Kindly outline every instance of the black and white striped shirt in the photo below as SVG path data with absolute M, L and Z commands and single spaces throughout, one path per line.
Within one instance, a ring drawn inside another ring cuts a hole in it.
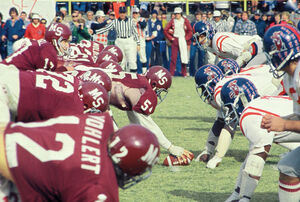
M 126 17 L 124 20 L 119 19 L 115 19 L 109 24 L 102 28 L 98 30 L 96 30 L 96 34 L 101 34 L 106 32 L 114 28 L 116 31 L 116 37 L 119 38 L 128 38 L 132 36 L 135 38 L 133 39 L 137 42 L 138 46 L 140 43 L 137 31 L 134 23 L 131 18 Z

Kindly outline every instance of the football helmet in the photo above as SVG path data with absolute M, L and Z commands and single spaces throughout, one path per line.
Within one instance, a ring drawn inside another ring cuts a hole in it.
M 221 69 L 217 66 L 208 64 L 203 66 L 199 68 L 195 75 L 196 89 L 197 92 L 200 97 L 205 103 L 210 103 L 213 99 L 215 85 L 219 82 L 223 77 L 224 79 L 224 75 Z
M 161 66 L 153 66 L 149 68 L 145 74 L 145 75 L 148 80 L 148 81 L 152 88 L 156 93 L 156 94 L 160 101 L 159 103 L 161 103 L 165 98 L 167 96 L 168 90 L 170 87 L 172 83 L 172 77 L 169 71 L 165 68 Z
M 118 62 L 118 58 L 112 53 L 107 51 L 102 51 L 99 55 L 97 60 L 96 62 L 97 64 L 101 64 L 106 61 L 113 61 Z
M 205 23 L 200 21 L 200 22 L 195 23 L 193 27 L 193 36 L 198 46 L 201 47 L 205 48 L 208 46 L 210 39 L 211 41 L 213 37 L 215 33 L 215 32 L 214 28 L 208 23 Z M 206 36 L 205 37 L 204 39 L 200 41 L 199 42 L 199 38 L 202 35 Z M 205 40 L 206 38 L 206 41 L 203 40 Z
M 122 51 L 118 46 L 114 45 L 109 45 L 105 47 L 103 51 L 107 51 L 112 53 L 117 57 L 119 64 L 123 59 L 123 55 Z
M 239 72 L 240 68 L 238 64 L 234 59 L 228 58 L 226 59 L 224 59 L 220 61 L 217 65 L 222 71 L 225 77 L 226 76 L 234 74 L 237 74 Z
M 50 24 L 45 33 L 45 39 L 49 42 L 55 47 L 57 51 L 59 56 L 68 55 L 69 53 L 69 44 L 72 32 L 71 34 L 71 32 L 68 26 L 65 25 L 61 23 L 53 23 L 51 24 Z
M 118 181 L 118 185 L 123 189 L 128 188 L 137 183 L 147 178 L 151 175 L 151 170 L 154 165 L 158 160 L 160 152 L 160 147 L 157 139 L 155 135 L 149 130 L 139 125 L 131 124 L 120 129 L 111 137 L 109 142 L 108 147 L 109 154 L 113 162 L 115 169 Z
M 99 67 L 102 69 L 105 69 L 115 73 L 123 71 L 122 67 L 116 62 L 114 61 L 103 61 L 105 62 L 101 63 Z
M 240 114 L 241 116 L 242 112 L 249 102 L 259 96 L 257 89 L 253 83 L 248 79 L 244 78 L 236 78 L 226 82 L 223 86 L 221 90 L 221 96 L 222 104 L 221 108 L 222 114 L 226 124 L 234 129 L 235 129 L 239 122 Z
M 112 82 L 109 76 L 103 71 L 99 69 L 93 69 L 86 71 L 86 72 L 78 77 L 81 80 L 85 82 L 93 82 L 101 85 L 105 88 L 107 92 L 111 91 L 112 86 Z
M 274 73 L 273 74 L 274 78 L 279 78 L 285 74 L 282 70 L 290 61 L 295 59 L 300 56 L 300 33 L 296 27 L 286 24 L 281 24 L 269 28 L 264 36 L 264 46 L 266 55 L 269 63 L 271 67 L 270 72 Z
M 78 92 L 81 99 L 82 99 L 84 107 L 84 111 L 85 113 L 96 112 L 103 112 L 107 110 L 108 109 L 109 101 L 108 93 L 107 92 L 103 86 L 97 83 L 89 82 L 82 82 L 79 86 Z

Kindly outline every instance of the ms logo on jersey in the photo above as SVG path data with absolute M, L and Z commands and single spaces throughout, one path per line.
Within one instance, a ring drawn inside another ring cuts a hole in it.
M 275 31 L 271 37 L 272 41 L 273 39 L 274 45 L 272 48 L 272 50 L 277 50 L 279 51 L 286 50 L 285 44 L 282 41 L 281 33 L 282 34 L 284 34 L 280 31 L 277 31 L 276 33 Z
M 208 67 L 204 69 L 204 72 L 207 76 L 207 80 L 209 81 L 214 79 L 218 77 L 217 76 L 215 72 L 211 70 L 211 67 Z
M 235 80 L 231 81 L 228 85 L 228 89 L 229 87 L 230 91 L 229 95 L 231 99 L 234 98 L 236 98 L 239 94 L 239 86 L 237 84 L 237 80 Z

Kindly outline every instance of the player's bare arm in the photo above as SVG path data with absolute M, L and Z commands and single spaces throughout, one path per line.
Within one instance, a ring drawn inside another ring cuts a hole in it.
M 281 117 L 271 116 L 273 115 L 267 114 L 263 117 L 261 124 L 261 127 L 268 130 L 268 132 L 274 131 L 278 132 L 287 131 L 300 132 L 300 120 L 288 120 Z

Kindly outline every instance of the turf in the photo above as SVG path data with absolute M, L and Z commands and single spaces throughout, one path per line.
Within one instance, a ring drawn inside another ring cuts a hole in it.
M 248 141 L 238 130 L 226 156 L 223 160 L 220 166 L 213 170 L 205 168 L 205 164 L 193 161 L 190 166 L 180 167 L 179 171 L 175 172 L 162 165 L 163 160 L 169 153 L 162 148 L 159 163 L 153 169 L 152 177 L 126 190 L 120 190 L 120 201 L 130 202 L 131 201 L 144 202 L 168 201 L 172 202 L 187 201 L 215 202 L 220 201 L 225 201 L 228 196 L 232 193 L 240 166 L 247 154 L 248 150 Z M 155 112 L 152 116 L 153 120 L 158 124 L 164 133 L 171 142 L 176 145 L 181 146 L 193 152 L 197 156 L 204 147 L 209 130 L 214 122 L 215 112 L 212 108 L 202 102 L 195 89 L 194 79 L 192 77 L 186 78 L 178 77 L 174 77 L 172 86 L 166 99 L 157 107 Z M 277 190 L 278 172 L 276 168 L 277 163 L 280 159 L 279 155 L 287 151 L 278 145 L 273 145 L 262 176 L 252 200 L 258 202 L 271 202 L 278 201 Z M 129 123 L 125 113 L 113 108 L 114 116 L 120 127 Z

